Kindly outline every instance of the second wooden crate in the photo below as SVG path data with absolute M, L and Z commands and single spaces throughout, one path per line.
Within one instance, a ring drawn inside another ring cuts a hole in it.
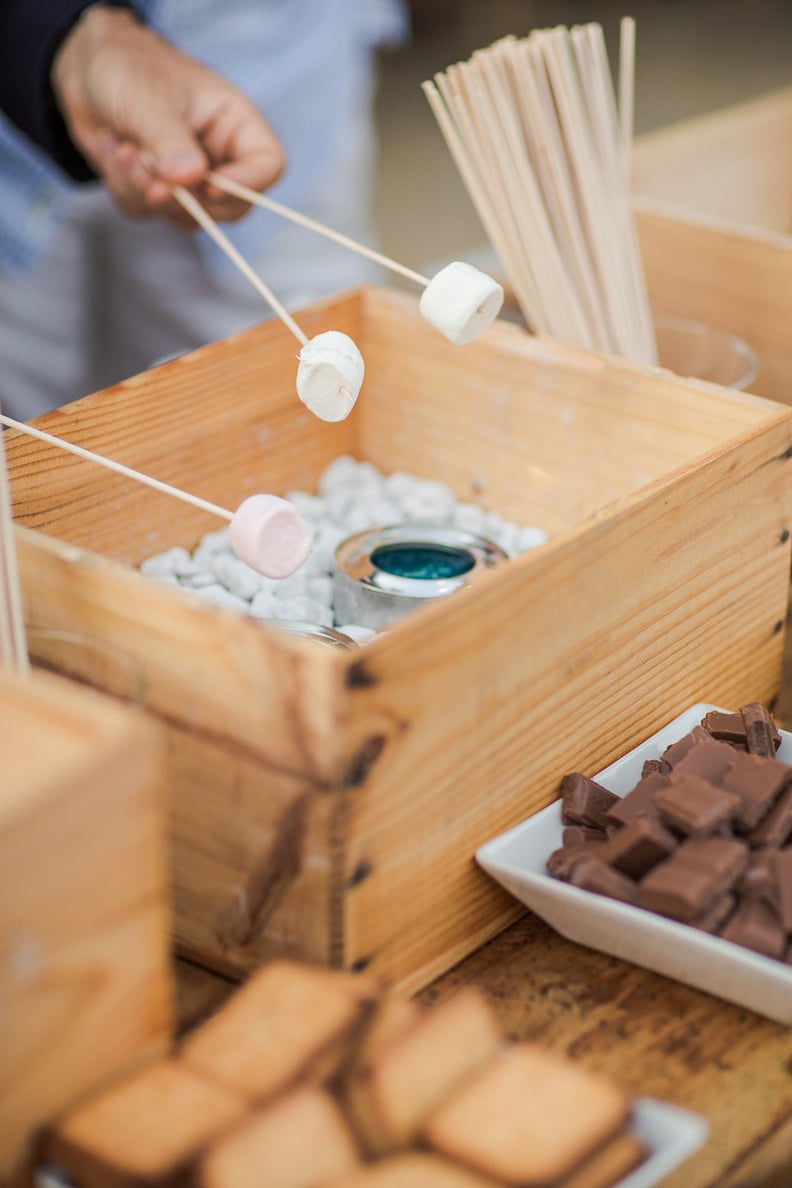
M 634 206 L 652 306 L 656 314 L 691 318 L 730 332 L 747 341 L 759 355 L 760 370 L 750 390 L 792 404 L 792 220 L 792 87 L 726 109 L 678 123 L 639 138 L 634 152 Z

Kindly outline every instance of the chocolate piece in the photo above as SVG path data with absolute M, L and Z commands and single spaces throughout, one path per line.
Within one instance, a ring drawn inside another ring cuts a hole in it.
M 679 846 L 676 856 L 679 860 L 707 870 L 712 876 L 719 894 L 731 889 L 746 869 L 749 861 L 750 853 L 747 846 L 741 841 L 710 837 L 688 839 Z
M 702 720 L 701 725 L 714 739 L 723 741 L 741 750 L 747 750 L 747 741 L 744 723 L 741 714 L 718 711 L 709 711 Z
M 605 855 L 613 867 L 618 871 L 632 879 L 639 879 L 660 862 L 667 858 L 677 845 L 677 839 L 654 818 L 644 816 L 635 818 L 608 840 Z
M 737 899 L 734 894 L 727 893 L 716 899 L 702 914 L 693 918 L 689 921 L 690 926 L 709 933 L 717 933 L 724 925 L 736 907 Z
M 581 843 L 570 845 L 565 845 L 553 851 L 548 858 L 546 864 L 549 871 L 556 878 L 567 881 L 576 862 L 588 857 L 597 856 L 602 843 Z
M 659 773 L 651 773 L 641 779 L 627 795 L 615 802 L 605 813 L 606 823 L 610 826 L 623 827 L 638 816 L 657 816 L 655 805 L 655 795 L 659 789 L 667 785 L 669 776 Z
M 580 773 L 572 773 L 565 776 L 561 784 L 562 807 L 562 821 L 564 825 L 579 825 L 604 829 L 606 811 L 619 799 L 614 794 L 588 777 Z
M 792 784 L 788 784 L 782 792 L 771 809 L 750 834 L 749 839 L 751 846 L 756 848 L 769 847 L 781 848 L 792 836 Z
M 723 788 L 739 796 L 740 805 L 734 819 L 735 828 L 748 832 L 755 828 L 772 806 L 775 799 L 792 776 L 792 767 L 772 758 L 734 752 L 731 764 L 722 781 Z
M 607 835 L 604 830 L 580 825 L 573 825 L 565 827 L 562 831 L 562 845 L 567 846 L 579 844 L 583 844 L 587 842 L 605 842 L 607 839 Z
M 774 911 L 764 902 L 754 897 L 741 902 L 733 915 L 720 933 L 723 938 L 767 956 L 777 958 L 783 957 L 786 947 L 786 935 L 781 923 Z
M 700 726 L 696 726 L 693 730 L 674 743 L 669 745 L 663 753 L 662 758 L 673 767 L 694 747 L 703 742 L 711 742 L 711 736 Z
M 639 884 L 638 903 L 645 908 L 684 922 L 688 922 L 701 916 L 712 904 L 718 895 L 717 879 L 706 869 L 678 859 L 676 855 L 654 868 Z
M 779 906 L 778 895 L 778 880 L 775 862 L 777 851 L 770 849 L 753 852 L 750 856 L 748 865 L 737 884 L 736 888 L 742 899 L 758 898 L 777 910 Z
M 674 765 L 673 773 L 697 776 L 715 785 L 720 784 L 734 757 L 734 748 L 724 742 L 708 739 L 694 746 Z
M 671 771 L 671 765 L 662 759 L 650 759 L 643 761 L 641 776 L 644 777 L 651 774 L 666 774 Z
M 668 784 L 657 792 L 655 801 L 662 823 L 687 835 L 705 835 L 730 822 L 740 807 L 740 800 L 735 794 L 714 786 L 698 776 L 674 773 L 669 778 Z
M 769 712 L 761 703 L 753 702 L 740 707 L 740 714 L 744 725 L 748 752 L 765 757 L 773 757 L 781 741 L 781 737 Z
M 777 880 L 779 909 L 781 922 L 786 932 L 792 933 L 792 848 L 775 853 L 775 869 Z
M 635 903 L 637 899 L 637 888 L 635 883 L 629 878 L 615 870 L 599 857 L 587 857 L 577 861 L 572 869 L 569 881 L 572 884 L 590 892 L 610 897 L 624 902 Z

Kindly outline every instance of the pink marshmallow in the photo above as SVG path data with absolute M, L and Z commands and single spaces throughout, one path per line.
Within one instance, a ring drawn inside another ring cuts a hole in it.
M 237 509 L 230 523 L 230 540 L 233 550 L 240 559 L 265 576 L 277 579 L 291 576 L 310 555 L 313 545 L 311 530 L 294 505 L 279 497 L 269 494 L 255 494 L 245 499 Z

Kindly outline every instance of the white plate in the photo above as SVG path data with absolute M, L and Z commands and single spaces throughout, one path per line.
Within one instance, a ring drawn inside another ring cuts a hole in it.
M 476 857 L 482 868 L 566 938 L 628 961 L 690 985 L 782 1023 L 792 1023 L 792 966 L 645 910 L 576 888 L 551 876 L 544 865 L 551 852 L 562 845 L 561 799 L 479 848 Z M 689 732 L 713 706 L 700 702 L 684 712 L 662 729 L 593 778 L 620 797 L 624 795 L 638 782 L 644 760 L 659 757 L 667 746 Z M 782 742 L 776 756 L 784 762 L 792 764 L 792 734 L 782 731 Z
M 648 1149 L 648 1157 L 638 1168 L 616 1184 L 613 1188 L 649 1188 L 660 1183 L 666 1176 L 704 1143 L 708 1133 L 708 1126 L 705 1120 L 699 1115 L 651 1098 L 638 1098 L 633 1103 L 633 1114 L 630 1132 L 643 1141 Z

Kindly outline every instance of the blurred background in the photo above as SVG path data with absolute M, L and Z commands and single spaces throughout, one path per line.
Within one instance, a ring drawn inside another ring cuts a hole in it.
M 792 0 L 600 0 L 594 3 L 521 0 L 412 0 L 412 42 L 382 57 L 377 108 L 380 151 L 375 198 L 375 217 L 383 250 L 397 260 L 420 269 L 447 258 L 469 254 L 486 243 L 483 231 L 420 88 L 421 81 L 506 34 L 526 35 L 533 28 L 598 20 L 604 28 L 613 67 L 617 65 L 620 18 L 631 14 L 637 21 L 635 108 L 636 135 L 697 114 L 717 109 L 792 83 Z

